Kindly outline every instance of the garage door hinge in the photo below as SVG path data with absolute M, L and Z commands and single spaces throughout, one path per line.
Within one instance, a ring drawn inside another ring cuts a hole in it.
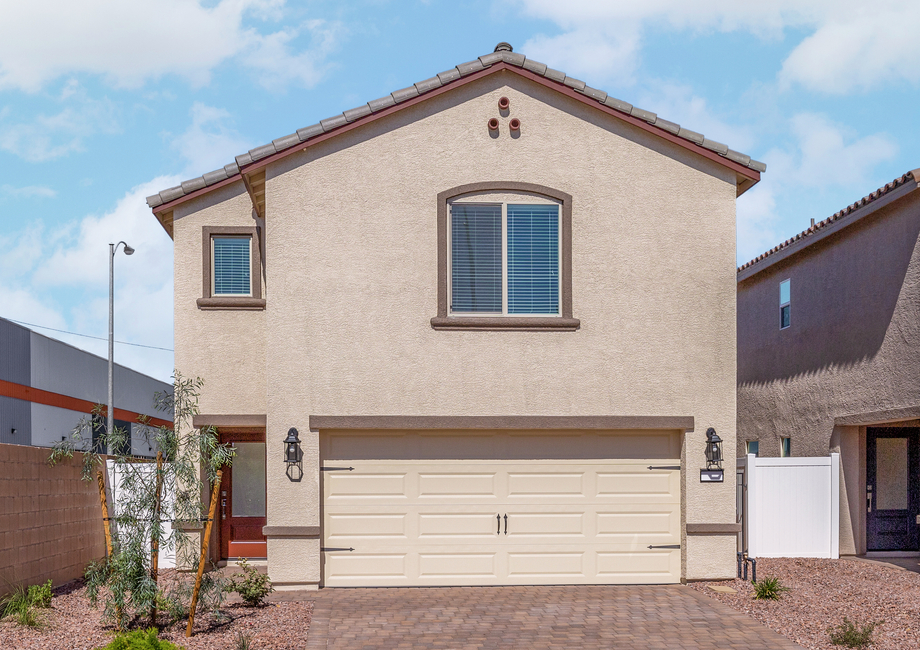
M 354 471 L 354 467 L 321 467 L 320 470 L 323 471 Z
M 649 545 L 647 549 L 680 549 L 680 544 L 674 544 L 672 545 Z
M 347 547 L 321 547 L 321 552 L 348 551 L 354 551 L 355 549 L 350 547 L 346 548 Z
M 679 470 L 681 469 L 680 465 L 670 465 L 666 466 L 648 466 L 648 470 Z

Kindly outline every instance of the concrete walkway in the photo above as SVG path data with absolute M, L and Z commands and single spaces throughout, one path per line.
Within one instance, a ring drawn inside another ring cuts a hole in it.
M 606 648 L 656 650 L 674 649 L 703 650 L 784 650 L 801 649 L 795 643 L 759 624 L 753 619 L 685 586 L 664 586 L 469 587 L 447 588 L 384 588 L 370 589 L 330 588 L 311 593 L 315 606 L 307 647 L 357 650 L 375 648 L 493 648 L 507 650 Z

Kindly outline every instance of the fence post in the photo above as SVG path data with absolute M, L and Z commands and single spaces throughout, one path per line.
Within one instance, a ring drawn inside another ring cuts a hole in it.
M 831 498 L 830 549 L 830 557 L 835 559 L 839 558 L 839 539 L 840 517 L 840 470 L 839 453 L 835 452 L 831 453 L 830 474 L 831 487 L 830 492 Z
M 757 502 L 757 456 L 753 454 L 748 454 L 746 462 L 747 498 L 747 506 L 745 512 L 748 519 L 747 527 L 748 537 L 748 556 L 753 558 L 756 557 L 758 552 L 757 543 L 759 532 L 757 519 L 758 515 Z

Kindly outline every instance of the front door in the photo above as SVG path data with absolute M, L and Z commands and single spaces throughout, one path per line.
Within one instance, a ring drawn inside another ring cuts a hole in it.
M 919 550 L 918 533 L 920 529 L 920 447 L 920 428 L 867 428 L 867 547 L 869 551 Z
M 267 558 L 267 545 L 262 530 L 266 522 L 265 433 L 227 433 L 221 432 L 221 441 L 233 445 L 236 453 L 231 466 L 225 469 L 221 487 L 221 558 Z

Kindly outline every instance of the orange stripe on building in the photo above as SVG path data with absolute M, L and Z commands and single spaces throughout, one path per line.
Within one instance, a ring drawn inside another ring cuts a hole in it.
M 29 402 L 90 414 L 95 410 L 96 406 L 93 402 L 8 381 L 0 380 L 0 396 L 9 397 Z M 140 421 L 141 414 L 123 409 L 114 408 L 114 419 L 136 423 Z M 149 417 L 146 424 L 173 428 L 173 422 L 158 418 Z M 105 413 L 105 404 L 101 413 Z

